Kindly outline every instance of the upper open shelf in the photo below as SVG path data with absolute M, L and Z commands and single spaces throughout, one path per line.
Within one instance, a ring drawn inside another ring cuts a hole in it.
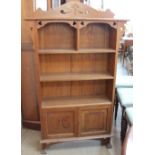
M 91 23 L 81 29 L 80 30 L 80 48 L 85 49 L 89 48 L 92 49 L 96 48 L 99 49 L 115 49 L 116 47 L 116 29 L 113 28 L 109 25 L 105 23 Z
M 108 96 L 88 96 L 86 97 L 67 97 L 51 98 L 47 98 L 43 99 L 42 106 L 42 108 L 60 107 L 73 107 L 93 105 L 97 106 L 98 105 L 103 105 L 112 104 L 112 102 L 106 97 Z
M 39 34 L 38 36 L 39 40 L 39 53 L 42 54 L 66 53 L 71 53 L 69 54 L 76 53 L 114 53 L 116 48 L 116 29 L 105 23 L 88 23 L 83 27 L 79 29 L 71 26 L 70 23 L 60 22 L 48 23 L 46 24 L 38 30 Z
M 83 79 L 85 75 L 90 75 L 86 78 L 96 78 L 96 76 L 102 78 L 102 79 L 106 77 L 107 78 L 113 78 L 110 76 L 114 76 L 114 63 L 112 63 L 115 59 L 115 54 L 113 53 L 82 53 L 84 54 L 78 53 L 80 54 L 55 54 L 51 55 L 51 54 L 40 55 L 39 59 L 40 61 L 40 74 L 45 76 L 41 76 L 45 78 L 42 79 L 47 79 L 52 78 L 56 79 L 58 77 L 61 79 L 62 76 L 65 76 L 65 78 L 75 78 L 75 79 L 82 75 Z M 97 76 L 100 75 L 102 76 Z
M 39 54 L 71 54 L 86 53 L 115 53 L 115 50 L 113 49 L 108 49 L 110 48 L 104 49 L 99 49 L 95 48 L 97 49 L 93 48 L 95 49 L 91 48 L 93 49 L 81 49 L 77 50 L 67 49 L 43 49 L 39 50 Z
M 47 24 L 43 27 L 39 29 L 39 49 L 75 49 L 76 41 L 76 37 L 75 28 L 71 27 L 69 24 L 65 23 L 51 23 Z
M 71 81 L 86 80 L 100 80 L 109 79 L 113 79 L 114 77 L 108 73 L 60 73 L 62 74 L 58 73 L 60 74 L 43 74 L 40 76 L 40 80 L 41 82 L 56 81 Z

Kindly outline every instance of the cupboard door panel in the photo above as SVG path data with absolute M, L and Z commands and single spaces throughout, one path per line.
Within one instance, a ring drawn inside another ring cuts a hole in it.
M 85 108 L 80 110 L 80 127 L 79 125 L 80 131 L 80 135 L 83 136 L 88 135 L 92 135 L 108 133 L 108 112 L 109 112 L 107 107 L 94 107 L 90 108 Z
M 43 125 L 45 128 L 43 135 L 46 137 L 44 138 L 57 138 L 68 137 L 72 137 L 76 135 L 77 125 L 77 118 L 76 110 L 75 110 L 71 108 L 69 109 L 49 109 L 44 111 L 43 114 Z M 46 130 L 46 134 L 45 132 Z

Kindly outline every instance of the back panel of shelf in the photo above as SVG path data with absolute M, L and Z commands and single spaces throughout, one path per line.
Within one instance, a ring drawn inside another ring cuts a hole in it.
M 42 97 L 44 98 L 67 97 L 79 97 L 96 96 L 104 96 L 110 100 L 112 99 L 112 95 L 111 97 L 113 85 L 113 80 L 91 80 L 89 81 L 68 81 L 50 82 L 45 82 L 41 83 L 42 91 Z
M 76 37 L 75 28 L 71 27 L 69 24 L 63 23 L 51 23 L 47 24 L 43 27 L 39 29 L 39 49 L 74 49 L 75 47 Z
M 44 55 L 40 55 L 40 72 L 41 74 L 59 73 L 108 73 L 112 75 L 114 74 L 114 64 L 112 61 L 114 60 L 115 54 L 113 53 L 107 53 L 109 54 L 104 53 L 100 54 L 101 53 L 96 53 L 92 54 L 56 54 L 52 55 L 48 54 Z
M 104 49 L 106 48 L 111 49 L 115 49 L 116 47 L 116 29 L 115 29 L 111 27 L 107 24 L 101 23 L 91 23 L 81 29 L 80 30 L 80 47 L 81 49 L 94 48 Z
M 116 47 L 116 29 L 112 28 L 110 25 L 103 23 L 90 23 L 84 27 L 80 29 L 80 32 L 78 37 L 77 31 L 78 30 L 70 25 L 71 24 L 65 23 L 61 23 L 57 22 L 59 23 L 49 23 L 39 29 L 39 49 L 46 49 L 44 50 L 51 49 L 76 49 L 77 47 L 78 41 L 79 43 L 79 49 L 115 49 Z M 78 39 L 79 37 L 79 41 Z

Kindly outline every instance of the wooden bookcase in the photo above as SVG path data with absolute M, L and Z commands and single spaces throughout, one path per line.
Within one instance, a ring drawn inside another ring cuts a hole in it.
M 109 11 L 101 12 L 94 9 L 84 4 L 74 1 L 76 2 L 69 2 L 54 10 L 50 10 L 45 12 L 40 10 L 36 11 L 33 16 L 28 18 L 27 20 L 33 21 L 32 29 L 35 54 L 36 77 L 38 78 L 37 84 L 38 100 L 40 107 L 41 128 L 42 136 L 41 144 L 43 148 L 50 143 L 64 142 L 73 140 L 94 139 L 107 139 L 107 142 L 110 143 L 112 125 L 115 82 L 116 75 L 117 53 L 121 31 L 125 20 L 117 20 L 113 18 L 113 14 Z

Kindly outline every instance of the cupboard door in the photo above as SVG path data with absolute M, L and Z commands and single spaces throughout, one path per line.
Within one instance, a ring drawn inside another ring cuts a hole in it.
M 68 137 L 72 137 L 76 135 L 77 127 L 77 114 L 76 110 L 72 108 L 62 109 L 54 109 L 50 108 L 52 109 L 43 110 L 43 114 L 42 117 L 43 117 L 42 121 L 43 133 L 44 138 L 57 138 Z
M 88 107 L 90 108 L 84 108 L 80 110 L 80 123 L 79 127 L 80 135 L 82 136 L 89 135 L 93 135 L 104 134 L 110 132 L 108 131 L 109 129 L 109 125 L 110 121 L 108 124 L 109 116 L 109 108 L 107 107 L 90 107 L 92 108 Z

